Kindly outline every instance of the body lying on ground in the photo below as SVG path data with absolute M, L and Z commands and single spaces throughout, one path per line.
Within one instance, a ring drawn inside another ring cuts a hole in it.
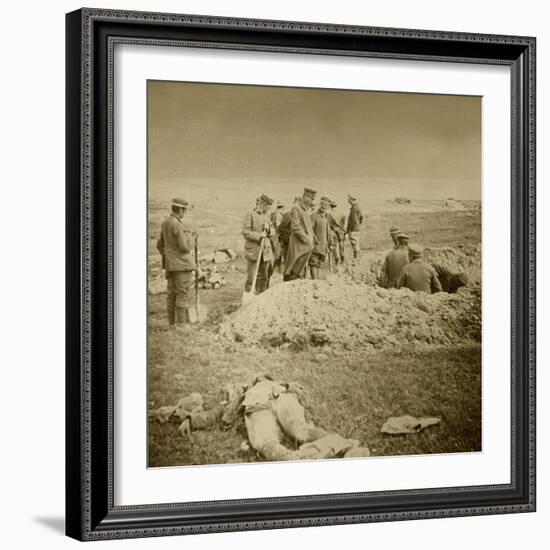
M 209 410 L 203 410 L 201 394 L 191 394 L 183 398 L 172 409 L 165 407 L 152 411 L 152 415 L 162 422 L 174 416 L 182 421 L 179 430 L 181 434 L 190 437 L 193 430 L 199 430 L 211 428 L 221 424 L 226 427 L 232 426 L 239 418 L 243 417 L 248 437 L 251 447 L 267 460 L 271 461 L 370 456 L 368 448 L 360 446 L 358 440 L 348 439 L 334 433 L 330 433 L 306 420 L 306 409 L 309 405 L 306 393 L 300 384 L 293 382 L 289 383 L 273 380 L 267 375 L 262 375 L 255 378 L 251 384 L 226 386 L 224 391 L 226 398 L 217 406 Z M 288 441 L 292 442 L 293 449 L 284 444 Z

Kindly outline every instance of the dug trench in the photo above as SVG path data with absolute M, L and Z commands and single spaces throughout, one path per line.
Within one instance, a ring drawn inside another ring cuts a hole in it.
M 331 355 L 335 349 L 360 349 L 364 354 L 374 349 L 426 346 L 455 346 L 459 344 L 470 344 L 480 340 L 481 327 L 480 256 L 479 246 L 463 250 L 449 248 L 425 250 L 424 255 L 428 261 L 441 263 L 454 272 L 460 271 L 468 274 L 468 284 L 453 294 L 443 292 L 430 295 L 413 292 L 407 289 L 385 289 L 376 286 L 376 275 L 379 271 L 383 255 L 370 253 L 365 255 L 359 265 L 349 267 L 335 275 L 329 275 L 327 280 L 300 280 L 274 286 L 229 316 L 222 322 L 219 333 L 224 337 L 247 344 L 282 346 L 296 351 L 305 347 L 320 347 L 321 354 Z
M 240 307 L 245 265 L 241 257 L 219 268 L 228 284 L 218 289 L 201 292 L 201 300 L 209 307 L 209 318 L 203 325 L 188 325 L 182 333 L 166 329 L 163 293 L 154 293 L 149 296 L 149 408 L 175 403 L 182 396 L 195 391 L 203 394 L 206 408 L 217 404 L 218 390 L 223 383 L 246 382 L 259 373 L 268 373 L 276 379 L 299 382 L 310 391 L 312 419 L 318 426 L 360 441 L 378 456 L 481 451 L 481 328 L 480 247 L 473 243 L 455 247 L 447 246 L 425 250 L 426 258 L 468 275 L 468 284 L 453 294 L 426 295 L 405 290 L 387 290 L 376 286 L 376 275 L 386 252 L 374 250 L 366 252 L 358 265 L 350 265 L 323 281 L 306 280 L 282 284 L 280 274 L 275 275 L 270 289 L 245 306 Z M 150 467 L 258 461 L 262 459 L 245 444 L 246 432 L 241 422 L 232 428 L 196 432 L 192 443 L 177 433 L 177 424 L 149 422 L 149 463 Z M 440 416 L 441 424 L 414 435 L 390 436 L 380 433 L 380 427 L 389 416 Z

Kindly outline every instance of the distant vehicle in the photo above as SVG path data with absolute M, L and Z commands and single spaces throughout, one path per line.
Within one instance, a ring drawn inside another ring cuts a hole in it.
M 444 201 L 444 208 L 454 210 L 464 210 L 465 208 L 463 204 L 459 201 L 456 200 L 452 198 L 450 198 Z
M 398 204 L 411 204 L 411 200 L 406 197 L 400 196 L 401 197 L 396 197 L 394 198 L 394 202 Z

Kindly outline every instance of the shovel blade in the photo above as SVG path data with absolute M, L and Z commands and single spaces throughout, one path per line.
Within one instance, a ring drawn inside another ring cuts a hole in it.
M 208 311 L 205 305 L 200 304 L 196 306 L 189 307 L 187 311 L 188 313 L 189 322 L 193 324 L 196 323 L 201 323 L 206 321 Z

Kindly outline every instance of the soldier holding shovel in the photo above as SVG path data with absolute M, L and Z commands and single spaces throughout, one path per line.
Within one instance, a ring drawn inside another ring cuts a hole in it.
M 276 237 L 270 222 L 269 212 L 274 200 L 263 193 L 259 198 L 255 209 L 251 212 L 247 212 L 243 221 L 242 234 L 245 240 L 245 258 L 247 262 L 247 277 L 243 297 L 243 304 L 254 292 L 258 294 L 263 292 L 269 287 L 269 283 L 273 270 L 274 257 L 272 239 Z
M 194 230 L 184 223 L 183 218 L 191 206 L 186 199 L 174 198 L 171 205 L 171 213 L 162 223 L 160 237 L 157 242 L 157 249 L 162 256 L 162 264 L 167 281 L 167 310 L 169 327 L 178 327 L 188 322 L 187 309 L 189 292 L 194 283 L 194 272 L 197 268 L 193 254 L 197 235 Z

